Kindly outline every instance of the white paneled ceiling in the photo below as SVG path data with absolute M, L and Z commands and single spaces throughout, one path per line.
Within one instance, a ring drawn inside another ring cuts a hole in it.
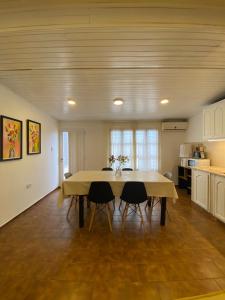
M 188 118 L 200 110 L 203 105 L 225 93 L 225 0 L 179 1 L 168 0 L 160 1 L 106 1 L 38 0 L 11 0 L 9 1 L 0 1 L 0 82 L 59 120 L 98 120 Z M 124 105 L 119 107 L 114 106 L 112 100 L 118 96 L 124 98 Z M 68 106 L 66 97 L 76 98 L 76 106 Z M 169 98 L 171 102 L 165 106 L 160 105 L 160 99 Z

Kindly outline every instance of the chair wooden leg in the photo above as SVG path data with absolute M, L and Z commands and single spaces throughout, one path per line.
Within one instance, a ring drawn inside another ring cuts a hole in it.
M 147 208 L 151 208 L 150 209 L 152 208 L 152 204 L 153 200 L 151 199 L 154 197 L 148 197 L 147 200 L 145 207 L 145 211 Z
M 151 215 L 153 211 L 154 206 L 158 203 L 155 204 L 155 200 L 159 199 L 156 197 L 152 197 L 150 209 L 151 209 Z
M 115 212 L 115 206 L 116 208 L 115 204 L 115 200 L 116 199 L 112 200 L 113 205 L 113 209 Z
M 128 210 L 129 206 L 129 205 L 127 202 L 123 212 L 122 219 L 122 227 L 124 227 L 125 222 Z
M 141 221 L 142 224 L 144 224 L 144 221 L 141 209 L 139 204 L 138 203 L 138 208 L 140 213 Z
M 69 208 L 67 214 L 67 218 L 68 218 L 70 210 L 72 206 L 74 198 L 74 196 L 72 196 Z
M 110 229 L 111 233 L 112 231 L 112 227 L 111 218 L 111 214 L 110 210 L 109 203 L 106 204 L 106 209 L 107 213 L 108 221 Z
M 120 199 L 119 210 L 121 209 L 122 203 L 122 199 Z
M 76 210 L 77 204 L 79 200 L 79 196 L 75 196 L 75 212 Z
M 97 206 L 97 204 L 95 204 L 91 215 L 91 218 L 89 226 L 89 232 L 90 232 L 92 228 L 95 215 Z
M 126 203 L 125 207 L 122 213 L 122 220 L 123 222 L 124 215 L 128 204 Z
M 113 207 L 111 211 L 111 206 L 108 202 L 107 206 L 108 205 L 111 218 L 112 218 L 114 213 L 114 211 Z

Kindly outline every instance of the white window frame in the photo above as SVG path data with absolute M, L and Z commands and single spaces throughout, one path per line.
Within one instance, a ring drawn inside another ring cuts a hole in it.
M 161 167 L 161 130 L 160 132 L 159 128 L 151 127 L 143 127 L 131 128 L 132 126 L 130 127 L 116 127 L 110 128 L 109 133 L 109 155 L 114 154 L 112 153 L 111 140 L 111 132 L 116 130 L 121 131 L 129 130 L 133 132 L 133 158 L 131 163 L 131 167 L 135 169 L 133 170 L 137 170 L 136 166 L 137 162 L 136 145 L 136 131 L 141 130 L 143 130 L 147 132 L 149 130 L 153 130 L 157 131 L 158 135 L 158 169 L 154 171 L 159 171 L 160 173 Z

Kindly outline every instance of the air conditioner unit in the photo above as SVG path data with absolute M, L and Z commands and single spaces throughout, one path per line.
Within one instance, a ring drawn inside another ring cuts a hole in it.
M 174 131 L 183 131 L 187 129 L 188 127 L 188 122 L 184 121 L 177 121 L 171 122 L 173 121 L 169 121 L 165 122 L 162 122 L 162 130 L 165 131 L 173 130 Z

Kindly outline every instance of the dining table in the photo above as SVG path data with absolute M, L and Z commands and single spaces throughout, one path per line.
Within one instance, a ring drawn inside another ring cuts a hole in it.
M 165 177 L 157 171 L 122 171 L 119 176 L 115 171 L 104 171 L 86 170 L 84 171 L 79 171 L 67 179 L 62 182 L 60 194 L 58 201 L 59 208 L 63 203 L 64 199 L 70 196 L 79 196 L 79 226 L 80 228 L 84 227 L 84 200 L 88 194 L 91 182 L 98 181 L 104 181 L 109 183 L 112 189 L 114 196 L 119 198 L 121 196 L 122 192 L 125 182 L 130 182 L 134 181 L 143 182 L 145 186 L 148 197 L 156 197 L 161 200 L 161 204 L 160 225 L 164 226 L 166 221 L 166 217 L 167 201 L 169 197 L 175 201 L 178 199 L 178 195 L 175 186 L 174 182 Z

